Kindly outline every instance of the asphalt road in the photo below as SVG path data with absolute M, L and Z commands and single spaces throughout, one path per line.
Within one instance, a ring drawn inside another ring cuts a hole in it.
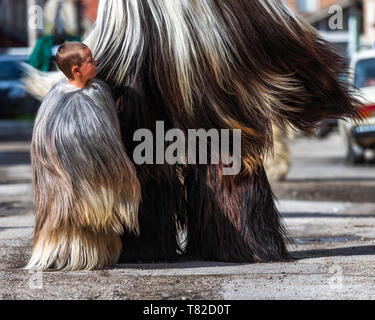
M 169 264 L 131 264 L 117 265 L 107 270 L 83 272 L 54 272 L 30 273 L 21 269 L 26 263 L 31 251 L 33 228 L 33 202 L 28 141 L 0 141 L 0 298 L 5 299 L 175 299 L 183 300 L 202 299 L 375 299 L 375 165 L 370 163 L 360 166 L 347 166 L 344 161 L 344 153 L 339 136 L 335 133 L 323 140 L 302 137 L 290 142 L 292 154 L 292 166 L 286 181 L 274 184 L 274 191 L 279 199 L 278 204 L 294 242 L 289 248 L 295 260 L 287 263 L 249 264 L 237 264 L 197 261 L 185 261 Z

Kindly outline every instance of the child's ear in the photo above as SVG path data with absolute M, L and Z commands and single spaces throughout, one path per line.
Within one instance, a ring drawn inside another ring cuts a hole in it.
M 75 76 L 80 76 L 80 70 L 78 66 L 73 66 L 72 69 L 72 74 Z

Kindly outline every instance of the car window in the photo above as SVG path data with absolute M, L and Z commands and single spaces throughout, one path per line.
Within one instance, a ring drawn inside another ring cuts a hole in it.
M 22 68 L 21 68 L 17 62 L 9 61 L 1 61 L 0 64 L 0 80 L 16 80 L 21 78 L 23 74 Z
M 367 59 L 361 60 L 356 64 L 355 73 L 355 86 L 359 88 L 362 88 L 371 86 L 375 86 L 375 58 L 371 58 Z

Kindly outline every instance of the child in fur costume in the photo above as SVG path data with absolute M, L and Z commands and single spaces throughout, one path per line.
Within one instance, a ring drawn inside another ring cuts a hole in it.
M 31 150 L 33 183 L 35 194 L 36 221 L 32 256 L 26 269 L 57 269 L 61 270 L 96 269 L 116 263 L 122 248 L 121 236 L 124 226 L 131 232 L 139 233 L 137 214 L 140 197 L 140 188 L 133 165 L 129 159 L 121 142 L 120 129 L 110 88 L 103 82 L 94 78 L 96 74 L 96 63 L 93 59 L 91 51 L 86 45 L 77 42 L 65 44 L 59 48 L 57 59 L 58 68 L 68 77 L 59 81 L 47 95 L 43 101 L 37 116 L 33 134 Z

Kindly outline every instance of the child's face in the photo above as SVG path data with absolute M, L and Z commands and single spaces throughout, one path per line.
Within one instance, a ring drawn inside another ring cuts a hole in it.
M 95 60 L 93 59 L 91 50 L 89 48 L 85 49 L 84 48 L 83 57 L 83 62 L 80 68 L 81 76 L 84 80 L 88 80 L 93 78 L 96 76 L 97 70 L 97 64 Z

